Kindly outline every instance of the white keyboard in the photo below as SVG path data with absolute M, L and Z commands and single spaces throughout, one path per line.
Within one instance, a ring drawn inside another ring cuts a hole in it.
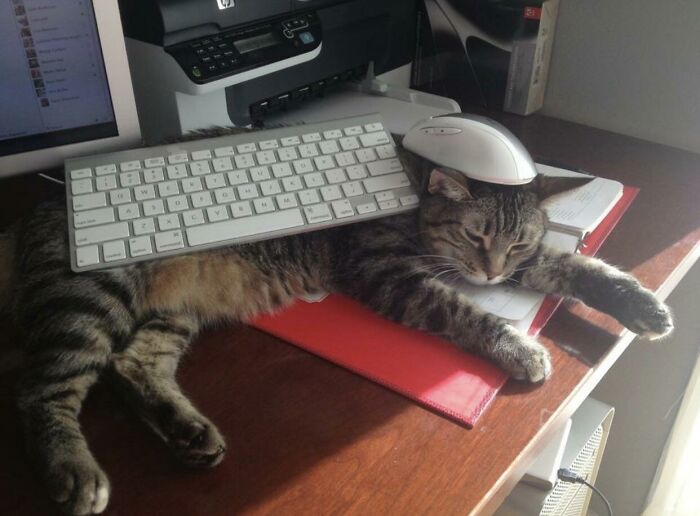
M 77 272 L 125 265 L 139 261 L 282 236 L 400 213 L 418 207 L 418 198 L 397 155 L 393 140 L 385 128 L 380 116 L 375 114 L 314 124 L 260 131 L 66 160 L 65 165 L 72 269 Z

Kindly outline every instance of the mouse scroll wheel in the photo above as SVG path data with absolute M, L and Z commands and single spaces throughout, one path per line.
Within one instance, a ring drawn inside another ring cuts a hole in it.
M 430 127 L 422 130 L 427 134 L 436 135 L 451 135 L 458 134 L 462 132 L 462 130 L 458 128 L 448 127 Z

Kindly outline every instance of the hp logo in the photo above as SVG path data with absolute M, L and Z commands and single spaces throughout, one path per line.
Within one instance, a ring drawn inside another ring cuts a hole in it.
M 235 6 L 235 1 L 233 0 L 217 0 L 217 2 L 219 10 L 227 9 Z

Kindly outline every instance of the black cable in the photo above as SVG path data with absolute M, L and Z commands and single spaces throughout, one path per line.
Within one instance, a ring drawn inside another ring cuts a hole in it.
M 602 499 L 606 506 L 607 511 L 609 516 L 613 516 L 613 513 L 611 505 L 607 499 L 600 490 L 591 484 L 587 482 L 584 478 L 570 470 L 565 468 L 560 468 L 557 473 L 558 478 L 564 482 L 571 483 L 580 483 L 585 485 L 597 494 Z

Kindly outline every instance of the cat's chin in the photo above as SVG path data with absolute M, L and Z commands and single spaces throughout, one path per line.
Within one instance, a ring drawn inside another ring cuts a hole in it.
M 468 282 L 478 286 L 482 286 L 495 285 L 504 282 L 507 278 L 506 276 L 500 275 L 490 279 L 487 278 L 485 274 L 479 275 L 480 276 L 470 274 L 465 276 Z

